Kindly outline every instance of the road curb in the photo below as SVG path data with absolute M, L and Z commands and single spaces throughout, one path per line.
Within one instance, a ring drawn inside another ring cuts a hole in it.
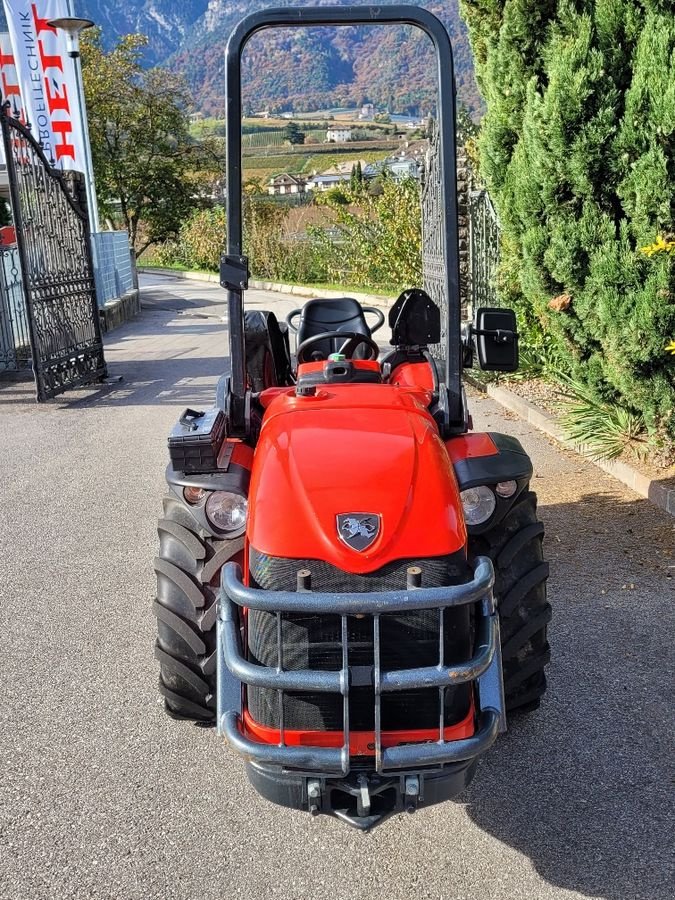
M 141 309 L 140 292 L 138 288 L 134 288 L 121 297 L 107 303 L 98 309 L 102 333 L 107 333 L 133 319 L 140 313 Z
M 324 289 L 259 280 L 249 280 L 249 288 L 305 297 L 328 299 L 343 298 L 346 294 L 361 303 L 372 304 L 385 307 L 392 307 L 397 298 L 389 296 L 359 292 Z M 219 275 L 215 273 L 197 272 L 188 272 L 179 270 L 139 266 L 139 271 L 147 274 L 215 283 L 219 283 Z
M 249 286 L 258 289 L 299 296 L 326 299 L 336 299 L 348 296 L 362 303 L 368 303 L 391 308 L 396 301 L 395 297 L 346 290 L 340 291 L 285 284 L 261 281 L 250 281 Z
M 584 445 L 575 444 L 564 437 L 562 428 L 555 417 L 502 386 L 490 384 L 486 385 L 469 376 L 465 376 L 468 383 L 520 417 L 567 448 L 572 450 L 592 463 L 670 515 L 675 516 L 675 489 L 667 487 L 643 474 L 629 464 L 619 461 L 598 461 L 591 458 Z
M 138 265 L 139 274 L 147 274 L 189 280 L 201 281 L 215 283 L 219 283 L 219 275 L 215 273 L 199 272 L 189 272 L 181 270 L 166 268 L 145 267 Z

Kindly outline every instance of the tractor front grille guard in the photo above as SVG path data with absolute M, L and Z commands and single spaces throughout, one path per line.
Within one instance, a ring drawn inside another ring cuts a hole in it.
M 374 763 L 377 774 L 467 761 L 487 750 L 506 727 L 498 615 L 493 598 L 494 571 L 490 560 L 482 556 L 475 561 L 472 580 L 465 584 L 426 588 L 414 586 L 420 570 L 410 570 L 408 589 L 365 593 L 315 592 L 302 587 L 309 573 L 299 572 L 297 592 L 260 590 L 243 585 L 239 564 L 228 562 L 223 568 L 218 606 L 217 689 L 218 729 L 230 745 L 250 761 L 297 771 L 344 775 L 350 772 L 350 686 L 362 685 L 364 674 L 349 667 L 348 616 L 372 616 L 374 665 L 368 677 L 374 690 Z M 383 672 L 381 665 L 380 615 L 433 609 L 439 610 L 439 665 Z M 337 615 L 341 617 L 342 668 L 338 671 L 306 670 L 291 671 L 283 669 L 282 614 Z M 289 746 L 285 741 L 283 694 L 289 691 L 341 693 L 343 709 L 343 742 L 341 747 Z M 439 734 L 437 742 L 406 743 L 400 746 L 382 747 L 381 696 L 389 692 L 437 687 L 439 695 Z M 280 700 L 279 744 L 257 742 L 246 736 L 241 717 L 241 684 L 278 691 Z M 247 660 L 242 649 L 240 608 L 255 609 L 276 614 L 278 667 L 260 666 Z M 476 603 L 476 647 L 472 659 L 453 666 L 444 665 L 444 609 Z M 478 687 L 478 728 L 472 737 L 451 741 L 445 740 L 444 697 L 447 688 L 475 681 Z

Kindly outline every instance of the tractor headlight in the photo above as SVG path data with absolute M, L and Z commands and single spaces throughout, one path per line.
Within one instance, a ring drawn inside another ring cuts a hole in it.
M 246 524 L 247 508 L 247 502 L 246 498 L 238 494 L 220 491 L 215 491 L 208 497 L 205 509 L 207 518 L 212 526 L 219 531 L 224 532 L 229 536 L 234 536 L 243 532 Z
M 516 493 L 518 486 L 517 481 L 512 480 L 497 483 L 495 490 L 499 497 L 507 499 L 511 497 Z
M 460 495 L 463 507 L 465 521 L 467 526 L 473 526 L 483 524 L 491 517 L 495 510 L 496 506 L 496 497 L 492 490 L 486 486 L 481 485 L 462 491 Z
M 183 491 L 183 495 L 186 502 L 190 505 L 197 505 L 203 502 L 207 494 L 205 489 L 193 486 L 186 486 Z

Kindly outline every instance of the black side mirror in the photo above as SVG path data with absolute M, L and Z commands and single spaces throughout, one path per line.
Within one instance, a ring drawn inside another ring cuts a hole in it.
M 501 308 L 479 308 L 476 312 L 471 331 L 481 370 L 512 372 L 518 370 L 518 338 L 516 318 L 513 310 Z

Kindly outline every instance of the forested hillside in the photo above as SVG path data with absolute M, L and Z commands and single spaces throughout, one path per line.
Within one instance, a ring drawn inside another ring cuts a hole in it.
M 414 29 L 370 27 L 269 32 L 252 40 L 245 61 L 245 97 L 248 111 L 269 108 L 276 110 L 293 108 L 300 111 L 369 101 L 397 112 L 425 112 L 433 105 L 434 70 L 430 42 Z M 148 66 L 165 64 L 187 76 L 196 109 L 208 115 L 224 115 L 224 48 L 231 29 L 248 12 L 268 6 L 300 6 L 303 0 L 153 0 L 128 0 L 124 3 L 112 3 L 101 0 L 78 0 L 77 13 L 91 18 L 102 29 L 104 46 L 111 48 L 123 34 L 141 32 L 150 39 L 143 58 Z M 466 31 L 459 15 L 457 0 L 421 0 L 417 3 L 441 16 L 453 39 L 459 99 L 477 116 L 481 108 Z M 349 0 L 313 0 L 313 5 L 349 5 Z
M 423 112 L 433 105 L 434 79 L 433 51 L 427 38 L 415 29 L 400 27 L 362 28 L 279 30 L 256 36 L 250 43 L 245 60 L 245 98 L 249 112 L 260 108 L 308 110 L 324 107 L 358 104 L 368 101 L 397 112 Z M 234 22 L 247 12 L 270 4 L 263 2 L 228 2 L 224 0 L 211 0 L 207 14 L 192 31 L 191 37 L 171 60 L 171 65 L 184 71 L 195 92 L 198 105 L 208 114 L 223 114 L 223 47 Z M 481 108 L 466 31 L 458 13 L 457 0 L 442 2 L 430 0 L 417 4 L 433 11 L 444 21 L 453 41 L 457 85 L 460 100 L 476 115 Z M 288 0 L 283 5 L 296 6 L 302 4 L 297 0 Z

